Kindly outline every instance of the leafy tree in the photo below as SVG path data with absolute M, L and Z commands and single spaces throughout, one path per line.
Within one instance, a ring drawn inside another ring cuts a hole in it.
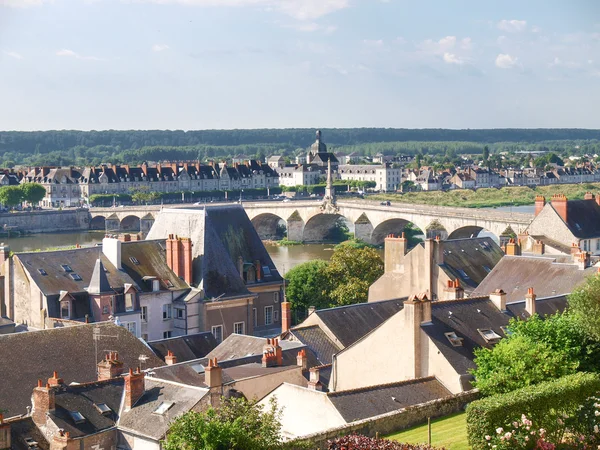
M 332 304 L 336 306 L 366 302 L 368 298 L 368 287 L 384 274 L 384 265 L 382 260 L 377 251 L 371 248 L 356 248 L 350 245 L 339 245 L 335 249 L 326 271 L 329 282 L 332 288 L 329 294 Z
M 578 326 L 589 336 L 596 341 L 600 341 L 600 276 L 595 276 L 587 279 L 585 283 L 574 290 L 568 299 L 569 310 Z
M 229 399 L 224 401 L 218 409 L 210 408 L 205 412 L 188 412 L 174 421 L 171 426 L 163 445 L 164 450 L 260 450 L 281 449 L 285 446 L 280 442 L 281 434 L 280 412 L 275 401 L 271 402 L 270 408 L 263 409 L 254 402 L 250 402 L 244 399 Z
M 474 385 L 485 395 L 490 395 L 506 393 L 520 388 L 556 378 L 576 372 L 577 363 L 570 361 L 565 353 L 556 351 L 549 345 L 543 342 L 535 341 L 525 336 L 516 335 L 506 339 L 502 339 L 493 349 L 481 348 L 475 349 L 475 362 L 477 366 L 472 372 L 475 377 Z
M 422 163 L 422 157 L 420 153 L 417 153 L 416 157 L 415 158 L 415 164 L 417 169 L 420 170 Z
M 482 156 L 484 162 L 487 162 L 489 159 L 490 154 L 488 145 L 484 146 Z
M 145 204 L 150 203 L 160 198 L 160 193 L 155 191 L 151 191 L 148 186 L 141 186 L 131 192 L 131 199 L 138 204 Z
M 8 207 L 15 206 L 21 203 L 22 199 L 22 191 L 19 186 L 7 186 L 0 188 L 0 202 L 3 206 Z
M 44 198 L 46 194 L 46 189 L 41 185 L 37 183 L 24 183 L 19 186 L 21 190 L 22 195 L 22 199 L 26 201 L 31 204 L 36 204 L 40 202 Z
M 329 281 L 326 272 L 328 262 L 321 260 L 313 260 L 297 265 L 287 273 L 285 277 L 288 283 L 286 289 L 286 296 L 293 309 L 298 312 L 304 312 L 311 306 L 315 306 L 317 309 L 329 307 L 329 301 L 327 293 L 329 289 Z

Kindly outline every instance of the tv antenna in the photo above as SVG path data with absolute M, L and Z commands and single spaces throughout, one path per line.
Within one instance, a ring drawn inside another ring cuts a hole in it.
M 142 354 L 140 354 L 138 358 L 138 359 L 140 362 L 140 372 L 142 369 L 143 364 L 150 358 L 146 355 Z
M 96 366 L 96 370 L 97 372 L 98 362 L 98 341 L 102 338 L 113 338 L 117 339 L 118 337 L 119 336 L 109 335 L 105 335 L 101 333 L 101 328 L 97 325 L 96 325 L 93 330 L 93 336 L 95 351 Z

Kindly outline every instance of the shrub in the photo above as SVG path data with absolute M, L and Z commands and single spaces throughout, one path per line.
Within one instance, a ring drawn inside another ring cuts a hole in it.
M 509 426 L 512 422 L 521 418 L 523 414 L 539 428 L 544 428 L 550 441 L 565 430 L 559 423 L 565 415 L 570 417 L 575 415 L 580 405 L 600 391 L 600 374 L 577 373 L 552 381 L 546 382 L 520 389 L 504 394 L 497 395 L 478 400 L 470 404 L 467 410 L 467 427 L 469 442 L 473 450 L 479 450 L 488 448 L 488 442 L 484 437 L 496 435 L 496 428 Z
M 383 439 L 377 439 L 355 434 L 328 441 L 328 450 L 436 450 L 435 448 L 424 444 L 405 444 Z

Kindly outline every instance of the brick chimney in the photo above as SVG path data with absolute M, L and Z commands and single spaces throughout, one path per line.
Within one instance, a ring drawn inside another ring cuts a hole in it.
M 447 280 L 447 286 L 444 288 L 445 300 L 454 300 L 464 298 L 464 289 L 460 285 L 460 283 L 458 279 L 454 280 Z
M 208 365 L 205 369 L 205 384 L 210 388 L 216 388 L 222 386 L 223 382 L 222 373 L 222 368 L 218 364 L 217 358 L 213 358 L 208 360 Z
M 401 237 L 395 237 L 391 234 L 386 237 L 384 245 L 385 257 L 384 256 L 385 266 L 385 272 L 398 272 L 402 270 L 404 257 L 407 250 L 407 240 L 405 237 L 405 233 L 402 233 Z
M 545 252 L 545 245 L 542 241 L 538 240 L 537 239 L 533 245 L 532 250 L 533 254 L 539 255 L 543 255 Z
M 192 243 L 190 238 L 180 238 L 170 233 L 166 241 L 166 256 L 167 264 L 176 275 L 184 280 L 190 285 L 193 281 L 192 250 Z
M 126 411 L 130 411 L 143 395 L 145 391 L 145 373 L 140 371 L 139 367 L 135 372 L 130 368 L 128 373 L 125 377 L 125 397 L 124 406 Z
M 182 238 L 181 241 L 182 248 L 183 268 L 183 279 L 190 285 L 192 284 L 193 280 L 192 251 L 192 242 L 190 238 Z
M 291 306 L 290 302 L 286 301 L 285 301 L 281 303 L 281 313 L 282 329 L 282 333 L 288 332 L 292 324 L 291 310 Z
M 313 390 L 322 391 L 323 389 L 323 385 L 320 381 L 320 377 L 319 368 L 315 367 L 309 369 L 309 375 L 308 388 Z
M 75 442 L 71 438 L 69 432 L 62 429 L 59 429 L 56 434 L 54 434 L 50 448 L 53 450 L 69 450 L 70 447 L 69 444 Z M 78 443 L 77 445 L 70 448 L 80 448 Z
M 38 384 L 36 388 L 34 388 L 32 398 L 32 404 L 33 406 L 31 415 L 34 422 L 37 426 L 45 426 L 47 419 L 47 413 L 55 410 L 55 393 L 54 388 L 50 386 L 50 384 L 43 385 L 42 380 L 38 380 Z
M 131 235 L 126 233 L 122 234 L 120 234 L 118 238 L 120 242 L 130 242 L 131 240 Z
M 506 305 L 506 300 L 507 294 L 501 289 L 497 289 L 489 295 L 490 300 L 494 303 L 494 304 L 501 312 L 505 312 L 507 310 Z
M 537 195 L 535 199 L 535 216 L 537 216 L 542 210 L 545 206 L 546 202 L 546 200 L 544 196 Z
M 262 268 L 260 260 L 255 260 L 254 265 L 255 265 L 256 275 L 256 281 L 262 281 Z
M 534 289 L 530 287 L 525 297 L 525 308 L 531 317 L 532 316 L 536 313 L 536 296 L 534 293 Z
M 308 362 L 307 358 L 306 351 L 307 350 L 303 349 L 298 352 L 297 357 L 297 365 L 302 368 L 303 371 L 308 369 Z
M 167 365 L 173 365 L 177 363 L 177 358 L 171 350 L 168 350 L 168 352 L 166 356 L 165 357 L 165 361 Z
M 566 196 L 562 194 L 556 194 L 552 196 L 552 206 L 555 210 L 560 216 L 564 222 L 567 222 L 567 205 L 568 201 Z
M 594 195 L 590 192 L 586 192 L 584 196 L 584 200 L 594 200 Z
M 282 365 L 282 349 L 277 338 L 267 338 L 267 341 L 263 349 L 262 366 L 265 367 L 273 367 Z
M 105 358 L 98 364 L 97 373 L 98 371 L 98 380 L 100 381 L 120 377 L 124 370 L 124 366 L 123 362 L 118 360 L 118 352 L 114 352 L 110 351 L 112 352 L 107 353 Z
M 3 415 L 4 414 L 0 413 L 0 450 L 9 450 L 12 448 L 11 441 L 11 427 L 10 423 L 4 421 Z
M 506 245 L 506 249 L 505 251 L 506 255 L 511 256 L 520 256 L 521 254 L 521 249 L 520 242 L 516 242 L 514 238 L 510 238 L 507 244 Z
M 422 337 L 421 326 L 431 324 L 432 317 L 431 314 L 431 302 L 425 293 L 416 295 L 412 295 L 408 300 L 404 302 L 404 306 L 403 310 L 405 321 L 405 327 L 412 331 L 408 336 L 407 348 L 412 350 L 412 362 L 409 362 L 409 366 L 412 366 L 413 372 L 409 374 L 412 378 L 418 378 L 424 375 L 421 364 L 421 341 Z
M 572 256 L 574 261 L 576 261 L 577 256 L 580 252 L 580 248 L 578 244 L 576 243 L 572 243 L 570 251 L 571 256 Z
M 48 384 L 51 386 L 60 386 L 58 385 L 64 384 L 64 382 L 62 378 L 59 378 L 58 373 L 57 371 L 54 371 L 52 377 L 48 379 Z
M 576 263 L 579 269 L 579 270 L 583 270 L 590 266 L 590 253 L 585 251 L 583 251 L 577 255 Z

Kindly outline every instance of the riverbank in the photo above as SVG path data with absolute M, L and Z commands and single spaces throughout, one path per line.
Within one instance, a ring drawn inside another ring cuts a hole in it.
M 524 187 L 484 188 L 476 190 L 458 189 L 450 191 L 433 191 L 411 192 L 400 194 L 380 194 L 369 196 L 369 200 L 386 201 L 401 203 L 421 204 L 456 207 L 481 208 L 530 205 L 534 204 L 536 195 L 544 195 L 548 200 L 555 194 L 564 194 L 568 199 L 575 200 L 583 199 L 586 192 L 600 193 L 600 183 L 583 183 L 581 184 L 567 184 L 532 187 Z

